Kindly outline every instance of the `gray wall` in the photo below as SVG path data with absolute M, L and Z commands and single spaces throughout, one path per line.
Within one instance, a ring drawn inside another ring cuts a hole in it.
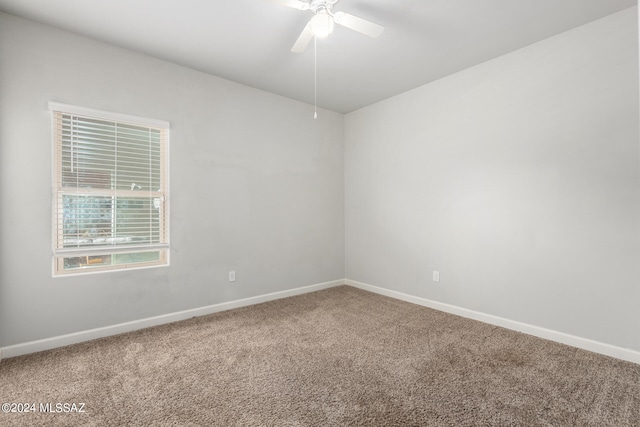
M 349 279 L 630 349 L 640 350 L 640 151 L 638 129 L 638 37 L 636 8 L 632 8 L 525 48 L 345 116 L 346 275 Z M 440 270 L 441 282 L 432 282 L 432 270 Z
M 313 107 L 168 63 L 5 14 L 0 17 L 0 347 L 123 322 L 344 278 L 343 143 L 343 115 L 320 110 L 318 120 L 313 120 Z M 171 267 L 52 279 L 51 274 L 51 152 L 50 117 L 46 104 L 49 100 L 171 121 Z M 237 282 L 227 282 L 227 271 L 237 271 Z

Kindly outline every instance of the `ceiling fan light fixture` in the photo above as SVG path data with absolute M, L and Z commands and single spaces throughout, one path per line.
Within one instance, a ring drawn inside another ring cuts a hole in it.
M 333 32 L 335 24 L 332 16 L 330 16 L 325 10 L 320 11 L 314 15 L 310 22 L 310 26 L 313 33 L 316 37 L 321 38 L 326 37 Z

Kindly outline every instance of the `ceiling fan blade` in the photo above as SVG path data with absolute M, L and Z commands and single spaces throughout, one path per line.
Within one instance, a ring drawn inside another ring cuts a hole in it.
M 377 38 L 384 31 L 384 27 L 363 19 L 343 12 L 336 12 L 334 15 L 334 22 L 338 24 L 373 38 Z
M 309 21 L 298 38 L 291 49 L 291 52 L 298 53 L 302 53 L 304 51 L 314 35 L 311 26 Z
M 268 0 L 270 1 L 277 4 L 288 7 L 301 10 L 305 10 L 309 9 L 309 3 L 299 0 Z

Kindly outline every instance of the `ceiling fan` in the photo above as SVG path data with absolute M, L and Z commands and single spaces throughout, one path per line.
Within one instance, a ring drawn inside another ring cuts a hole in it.
M 314 15 L 309 21 L 292 47 L 291 51 L 295 53 L 300 53 L 304 51 L 311 40 L 314 36 L 321 38 L 329 35 L 334 30 L 334 24 L 337 24 L 373 38 L 377 37 L 383 32 L 384 27 L 366 20 L 341 11 L 333 12 L 332 8 L 340 0 L 270 0 L 273 2 L 285 6 L 301 10 L 310 10 Z

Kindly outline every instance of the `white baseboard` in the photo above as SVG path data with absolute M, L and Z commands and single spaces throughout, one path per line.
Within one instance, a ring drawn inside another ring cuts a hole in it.
M 346 284 L 360 289 L 434 309 L 467 318 L 502 327 L 571 346 L 638 364 L 640 364 L 640 352 L 633 350 L 619 347 L 588 339 L 536 326 L 471 310 L 402 293 L 351 280 L 345 279 Z
M 271 293 L 243 299 L 192 309 L 167 314 L 108 326 L 63 335 L 4 347 L 0 348 L 0 359 L 14 357 L 78 343 L 159 325 L 237 308 L 317 291 L 346 284 L 344 280 L 336 280 L 288 290 Z
M 491 324 L 608 356 L 635 363 L 640 364 L 640 352 L 611 345 L 580 337 L 463 308 L 351 280 L 345 279 L 321 283 L 283 291 L 192 309 L 84 331 L 4 347 L 0 348 L 0 359 L 14 357 L 132 331 L 214 313 L 326 289 L 344 284 L 371 292 L 475 320 Z

